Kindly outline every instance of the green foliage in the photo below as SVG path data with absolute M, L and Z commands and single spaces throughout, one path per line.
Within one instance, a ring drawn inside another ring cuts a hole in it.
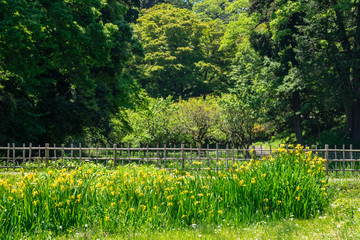
M 219 121 L 219 110 L 218 106 L 214 97 L 209 96 L 204 99 L 202 97 L 198 98 L 191 98 L 186 101 L 179 101 L 179 109 L 178 113 L 181 120 L 181 125 L 185 134 L 189 135 L 192 143 L 200 144 L 205 143 L 206 140 L 210 140 L 212 138 L 217 140 L 220 138 L 215 136 L 220 133 L 217 130 L 217 125 Z
M 134 82 L 127 76 L 123 74 L 125 64 L 137 47 L 137 42 L 132 36 L 132 31 L 129 24 L 123 19 L 128 9 L 121 1 L 58 1 L 0 1 L 0 82 L 1 90 L 0 108 L 3 113 L 0 122 L 0 142 L 4 143 L 8 141 L 20 142 L 52 142 L 61 143 L 69 135 L 78 136 L 83 134 L 83 129 L 87 127 L 96 127 L 105 133 L 109 127 L 109 120 L 112 114 L 117 113 L 120 107 L 131 107 L 130 97 L 136 89 Z
M 162 4 L 143 11 L 143 15 L 139 18 L 135 28 L 138 35 L 143 45 L 145 53 L 145 58 L 139 59 L 136 63 L 136 70 L 139 83 L 144 87 L 151 97 L 166 97 L 170 95 L 177 99 L 181 96 L 185 98 L 207 94 L 216 90 L 223 91 L 227 86 L 227 82 L 225 77 L 226 67 L 225 67 L 229 60 L 224 52 L 219 51 L 220 43 L 220 37 L 223 33 L 224 29 L 224 24 L 220 21 L 214 21 L 203 23 L 189 10 L 176 8 L 168 4 Z
M 182 143 L 187 144 L 226 143 L 236 147 L 247 147 L 255 141 L 267 139 L 268 130 L 268 126 L 263 123 L 264 107 L 259 102 L 260 98 L 254 95 L 250 95 L 244 92 L 240 94 L 225 94 L 221 97 L 209 96 L 205 97 L 191 98 L 174 103 L 170 97 L 165 99 L 161 98 L 156 99 L 147 97 L 143 105 L 134 110 L 127 111 L 127 117 L 131 130 L 126 130 L 123 124 L 118 125 L 112 135 L 119 142 L 138 145 L 141 144 L 149 144 L 153 146 L 157 144 L 178 144 Z M 113 123 L 119 120 L 114 118 Z
M 252 143 L 257 141 L 264 133 L 265 129 L 259 125 L 260 118 L 263 108 L 261 108 L 261 105 L 255 102 L 257 99 L 249 95 L 241 94 L 243 95 L 235 95 L 228 94 L 223 96 L 219 99 L 218 103 L 220 107 L 220 124 L 219 128 L 226 136 L 228 142 L 233 146 L 244 149 L 249 147 Z
M 155 99 L 151 98 L 147 98 L 144 106 L 136 111 L 128 111 L 128 117 L 130 120 L 130 126 L 132 131 L 124 137 L 121 141 L 125 143 L 138 145 L 141 144 L 147 144 L 154 145 L 158 144 L 177 143 L 181 142 L 182 134 L 179 124 L 179 120 L 176 113 L 178 109 L 170 97 L 165 99 L 161 98 Z

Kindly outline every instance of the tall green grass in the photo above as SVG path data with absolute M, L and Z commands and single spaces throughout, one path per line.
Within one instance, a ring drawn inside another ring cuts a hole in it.
M 115 233 L 124 233 L 135 230 L 148 229 L 168 229 L 206 224 L 218 224 L 224 221 L 234 225 L 268 219 L 277 219 L 286 217 L 309 218 L 325 210 L 329 200 L 326 177 L 323 171 L 324 160 L 309 153 L 305 154 L 300 149 L 287 153 L 283 148 L 273 155 L 260 161 L 255 159 L 233 165 L 229 171 L 204 171 L 192 174 L 176 170 L 170 171 L 157 169 L 152 167 L 120 167 L 115 170 L 109 170 L 103 167 L 87 164 L 70 171 L 66 170 L 51 170 L 41 173 L 23 174 L 18 180 L 0 179 L 0 206 L 1 210 L 0 223 L 0 238 L 6 238 L 10 236 L 22 236 L 26 232 L 31 235 L 44 231 L 62 232 L 74 227 L 82 229 L 95 228 Z

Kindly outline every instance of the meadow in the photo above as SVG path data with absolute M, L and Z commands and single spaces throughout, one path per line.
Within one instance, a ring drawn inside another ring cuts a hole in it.
M 244 226 L 281 221 L 285 219 L 312 219 L 325 213 L 329 206 L 331 198 L 324 166 L 325 160 L 309 152 L 304 153 L 299 145 L 296 150 L 288 152 L 280 147 L 273 155 L 260 160 L 255 157 L 247 162 L 234 163 L 228 171 L 204 171 L 191 173 L 175 169 L 171 171 L 152 167 L 135 165 L 108 169 L 100 165 L 83 164 L 73 169 L 48 169 L 43 171 L 26 173 L 23 172 L 19 175 L 2 175 L 0 179 L 0 206 L 1 210 L 0 225 L 0 238 L 34 238 L 65 237 L 74 238 L 88 232 L 92 237 L 100 234 L 102 239 L 106 236 L 131 237 L 146 237 L 151 233 L 157 238 L 156 234 L 182 234 L 188 231 L 198 237 L 197 230 L 214 231 L 220 226 L 225 226 L 226 231 L 235 233 Z

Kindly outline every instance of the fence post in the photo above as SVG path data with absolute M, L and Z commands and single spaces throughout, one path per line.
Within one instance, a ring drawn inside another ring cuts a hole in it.
M 329 146 L 327 143 L 325 146 L 325 153 L 326 167 L 326 173 L 328 176 L 329 166 L 329 149 L 328 151 Z
M 46 143 L 45 146 L 45 161 L 47 167 L 49 164 L 49 143 Z
M 8 143 L 7 152 L 7 167 L 11 166 L 10 165 L 10 150 L 11 146 L 10 148 L 10 143 Z
M 30 143 L 29 146 L 29 165 L 31 163 L 32 149 L 32 143 Z
M 345 177 L 345 166 L 346 168 L 345 163 L 345 146 L 343 143 L 343 173 Z
M 232 154 L 233 162 L 233 166 L 235 163 L 235 155 L 234 148 L 234 144 L 232 144 Z
M 15 148 L 15 143 L 13 143 L 13 167 L 15 170 L 15 154 L 16 156 L 15 151 L 16 151 Z
M 124 166 L 124 162 L 123 151 L 123 143 L 121 146 L 121 166 Z
M 148 167 L 149 165 L 149 147 L 147 143 L 146 148 L 146 155 L 147 161 L 146 159 L 147 162 Z
M 166 161 L 167 155 L 166 157 L 167 153 L 166 144 L 164 144 L 164 168 L 166 168 Z
M 88 153 L 88 161 L 89 163 L 92 162 L 91 151 L 92 145 L 90 142 L 88 145 L 89 150 Z
M 141 163 L 141 144 L 139 144 L 138 153 L 138 164 L 140 167 Z
M 61 165 L 64 166 L 64 154 L 65 156 L 64 149 L 64 144 L 61 144 Z
M 193 173 L 193 167 L 194 169 L 193 165 L 193 161 L 192 148 L 192 144 L 189 145 L 190 149 L 190 161 L 191 169 L 191 173 Z
M 73 143 L 71 143 L 71 159 L 73 162 Z
M 96 165 L 98 165 L 98 155 L 99 143 L 96 143 Z
M 218 143 L 216 143 L 216 165 L 217 173 L 219 170 L 219 166 L 218 168 L 219 164 L 218 165 L 219 160 L 218 147 Z
M 113 150 L 114 148 L 113 152 L 114 150 L 113 154 L 114 166 L 115 169 L 116 167 L 116 161 L 117 155 L 116 150 L 117 144 L 113 144 Z
M 207 163 L 209 170 L 210 168 L 210 157 L 209 144 L 207 144 L 207 153 L 206 156 L 207 154 L 208 165 Z
M 229 170 L 229 166 L 228 153 L 228 147 L 229 149 L 228 144 L 226 144 L 225 157 L 226 155 L 226 169 Z
M 352 148 L 353 150 L 352 145 L 351 143 L 350 146 L 350 153 L 351 167 L 352 172 L 354 170 L 353 163 L 354 163 L 353 158 L 353 153 Z
M 252 155 L 250 159 L 250 160 L 255 158 L 253 157 L 256 156 L 255 145 L 252 145 Z
M 79 159 L 80 165 L 82 162 L 82 145 L 83 144 L 79 143 Z
M 183 171 L 185 167 L 184 160 L 184 144 L 181 144 L 181 167 Z
M 22 158 L 23 158 L 21 162 L 25 162 L 25 143 L 23 143 L 23 154 Z
M 199 148 L 199 164 L 200 162 L 199 166 L 199 170 L 200 172 L 202 162 L 201 159 L 201 144 L 200 142 L 198 146 Z
M 109 159 L 108 151 L 109 145 L 107 142 L 106 147 L 106 153 L 105 162 L 106 168 L 108 165 L 108 157 Z
M 56 148 L 56 144 L 54 144 L 54 152 L 53 150 L 54 154 L 54 159 L 56 165 L 57 159 L 57 153 Z
M 128 154 L 129 168 L 131 166 L 131 162 L 130 153 L 130 145 L 128 142 Z
M 159 162 L 160 163 L 159 149 L 159 144 L 157 144 L 156 150 L 157 148 L 156 152 L 157 150 L 157 168 L 161 167 L 160 166 Z

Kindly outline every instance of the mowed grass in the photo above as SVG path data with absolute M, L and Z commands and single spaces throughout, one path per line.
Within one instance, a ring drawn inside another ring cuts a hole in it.
M 284 149 L 279 149 L 277 153 L 260 162 L 256 159 L 239 164 L 235 164 L 227 171 L 204 171 L 192 174 L 177 170 L 169 171 L 148 167 L 121 167 L 115 170 L 109 170 L 103 167 L 88 164 L 80 166 L 75 170 L 50 170 L 40 173 L 36 172 L 17 176 L 0 178 L 0 206 L 1 210 L 0 223 L 0 238 L 46 238 L 53 237 L 76 238 L 105 238 L 109 237 L 144 238 L 170 238 L 193 237 L 198 238 L 204 236 L 220 237 L 224 234 L 231 238 L 242 232 L 251 233 L 251 226 L 267 228 L 278 221 L 316 218 L 322 215 L 328 207 L 331 197 L 326 176 L 323 171 L 324 160 L 309 153 L 303 153 L 299 146 L 298 150 L 288 152 Z

